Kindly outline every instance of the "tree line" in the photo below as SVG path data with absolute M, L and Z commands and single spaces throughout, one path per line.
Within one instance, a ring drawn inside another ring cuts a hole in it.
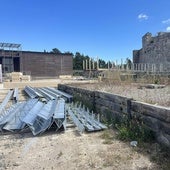
M 73 53 L 68 51 L 69 52 L 64 52 L 64 54 L 71 54 L 73 57 L 73 70 L 82 70 L 83 68 L 83 61 L 88 60 L 88 62 L 90 58 L 92 58 L 87 55 L 81 54 L 80 52 L 76 52 L 74 55 Z M 102 68 L 108 68 L 108 64 L 109 66 L 110 69 L 112 67 L 112 63 L 110 62 L 106 62 L 106 61 L 102 59 L 98 59 L 99 63 L 99 67 Z M 130 69 L 132 63 L 130 59 L 128 58 L 127 57 L 124 65 L 128 65 Z M 52 53 L 62 53 L 59 49 L 55 48 L 53 48 L 51 52 Z M 97 66 L 97 61 L 94 62 L 95 66 Z

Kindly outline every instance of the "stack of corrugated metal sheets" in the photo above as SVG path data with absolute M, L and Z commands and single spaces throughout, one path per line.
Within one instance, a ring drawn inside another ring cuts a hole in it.
M 10 90 L 9 92 L 0 106 L 0 131 L 4 131 L 19 132 L 27 129 L 32 131 L 33 135 L 37 135 L 42 133 L 52 128 L 56 130 L 62 129 L 66 129 L 66 114 L 68 114 L 78 128 L 80 132 L 88 131 L 88 132 L 101 130 L 108 128 L 103 124 L 99 120 L 95 118 L 95 114 L 89 112 L 89 110 L 84 107 L 81 107 L 81 105 L 75 104 L 66 104 L 66 102 L 72 102 L 73 96 L 54 88 L 33 88 L 27 85 L 24 90 L 29 97 L 28 100 L 21 102 L 18 101 L 19 96 L 18 95 L 18 89 Z M 13 99 L 13 103 L 10 107 L 6 107 L 8 102 L 11 99 Z
M 0 131 L 5 131 L 3 130 L 12 131 L 21 131 L 25 129 L 29 129 L 32 131 L 33 135 L 37 135 L 51 128 L 52 127 L 56 129 L 54 130 L 58 130 L 62 128 L 65 129 L 66 125 L 65 126 L 66 121 L 65 110 L 65 101 L 61 96 L 56 93 L 51 92 L 46 89 L 42 88 L 37 88 L 37 89 L 30 87 L 26 86 L 24 90 L 29 97 L 30 98 L 26 101 L 20 102 L 16 101 L 13 105 L 6 109 L 6 106 L 9 100 L 13 97 L 15 100 L 18 99 L 18 94 L 15 89 L 14 91 L 12 90 L 11 89 L 0 106 Z

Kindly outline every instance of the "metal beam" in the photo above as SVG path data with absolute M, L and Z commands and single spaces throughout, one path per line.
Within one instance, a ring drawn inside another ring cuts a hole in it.
M 4 111 L 6 106 L 8 102 L 11 98 L 13 93 L 13 90 L 10 90 L 6 96 L 3 101 L 0 105 L 0 113 L 1 115 L 2 111 Z

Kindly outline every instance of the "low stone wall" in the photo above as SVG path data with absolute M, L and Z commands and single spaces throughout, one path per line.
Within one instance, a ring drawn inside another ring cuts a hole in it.
M 114 117 L 121 119 L 123 115 L 131 116 L 130 115 L 130 105 L 131 99 L 129 98 L 124 97 L 109 93 L 97 91 L 94 91 L 94 95 L 95 97 L 94 101 L 95 105 L 95 112 L 101 114 L 104 120 L 105 119 L 114 119 Z
M 68 93 L 72 95 L 73 95 L 74 98 L 72 99 L 75 101 L 79 101 L 81 102 L 91 110 L 95 110 L 95 100 L 94 102 L 95 98 L 95 92 L 93 91 L 88 90 L 84 89 L 82 89 L 65 85 L 63 85 L 59 84 L 58 87 L 58 89 Z
M 144 124 L 148 127 L 154 132 L 155 132 L 157 141 L 169 147 L 170 147 L 170 109 L 165 107 L 157 106 L 141 102 L 135 101 L 132 100 L 131 105 L 131 114 L 139 117 L 143 120 Z
M 64 85 L 59 84 L 57 89 L 59 89 L 73 95 L 75 100 L 81 101 L 88 107 L 101 115 L 102 115 L 102 118 L 107 119 L 112 119 L 115 117 L 122 118 L 125 114 L 128 118 L 139 117 L 143 122 L 151 131 L 155 132 L 156 140 L 160 143 L 166 146 L 170 147 L 170 108 L 167 108 L 159 106 L 151 105 L 146 103 L 135 101 L 133 99 L 113 94 L 104 92 L 96 91 L 92 91 Z

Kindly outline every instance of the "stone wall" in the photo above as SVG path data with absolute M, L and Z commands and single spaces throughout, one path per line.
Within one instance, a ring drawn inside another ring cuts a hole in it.
M 156 36 L 152 36 L 152 34 L 150 33 L 146 33 L 142 38 L 142 49 L 133 51 L 133 62 L 135 63 L 139 63 L 146 64 L 144 63 L 160 64 L 160 63 L 164 65 L 164 71 L 168 71 L 170 68 L 170 33 L 166 32 L 162 33 L 161 32 Z
M 93 110 L 97 113 L 98 113 L 105 119 L 112 119 L 116 117 L 121 119 L 126 114 L 127 118 L 140 117 L 140 119 L 149 129 L 155 133 L 156 139 L 158 142 L 166 146 L 170 147 L 170 108 L 167 108 L 159 106 L 152 105 L 145 103 L 139 102 L 129 98 L 109 93 L 97 91 L 92 91 L 78 88 L 60 84 L 59 86 L 58 84 L 58 89 L 59 89 L 73 95 L 75 99 L 81 101 L 92 110 Z
M 100 113 L 102 115 L 103 119 L 112 119 L 116 116 L 117 118 L 121 119 L 123 115 L 131 116 L 130 115 L 130 105 L 131 99 L 121 96 L 109 93 L 102 92 L 98 91 L 94 91 L 94 95 L 95 99 L 94 98 L 95 108 L 95 112 Z
M 131 114 L 142 118 L 143 122 L 154 132 L 155 132 L 157 141 L 169 147 L 170 147 L 170 108 L 160 107 L 162 106 L 157 106 L 141 102 L 131 100 Z
M 95 92 L 93 91 L 88 90 L 84 89 L 82 89 L 78 88 L 65 85 L 63 85 L 59 84 L 58 87 L 58 89 L 68 93 L 74 96 L 73 100 L 75 101 L 79 101 L 83 103 L 85 105 L 91 110 L 95 110 L 95 100 L 94 102 L 95 98 Z

